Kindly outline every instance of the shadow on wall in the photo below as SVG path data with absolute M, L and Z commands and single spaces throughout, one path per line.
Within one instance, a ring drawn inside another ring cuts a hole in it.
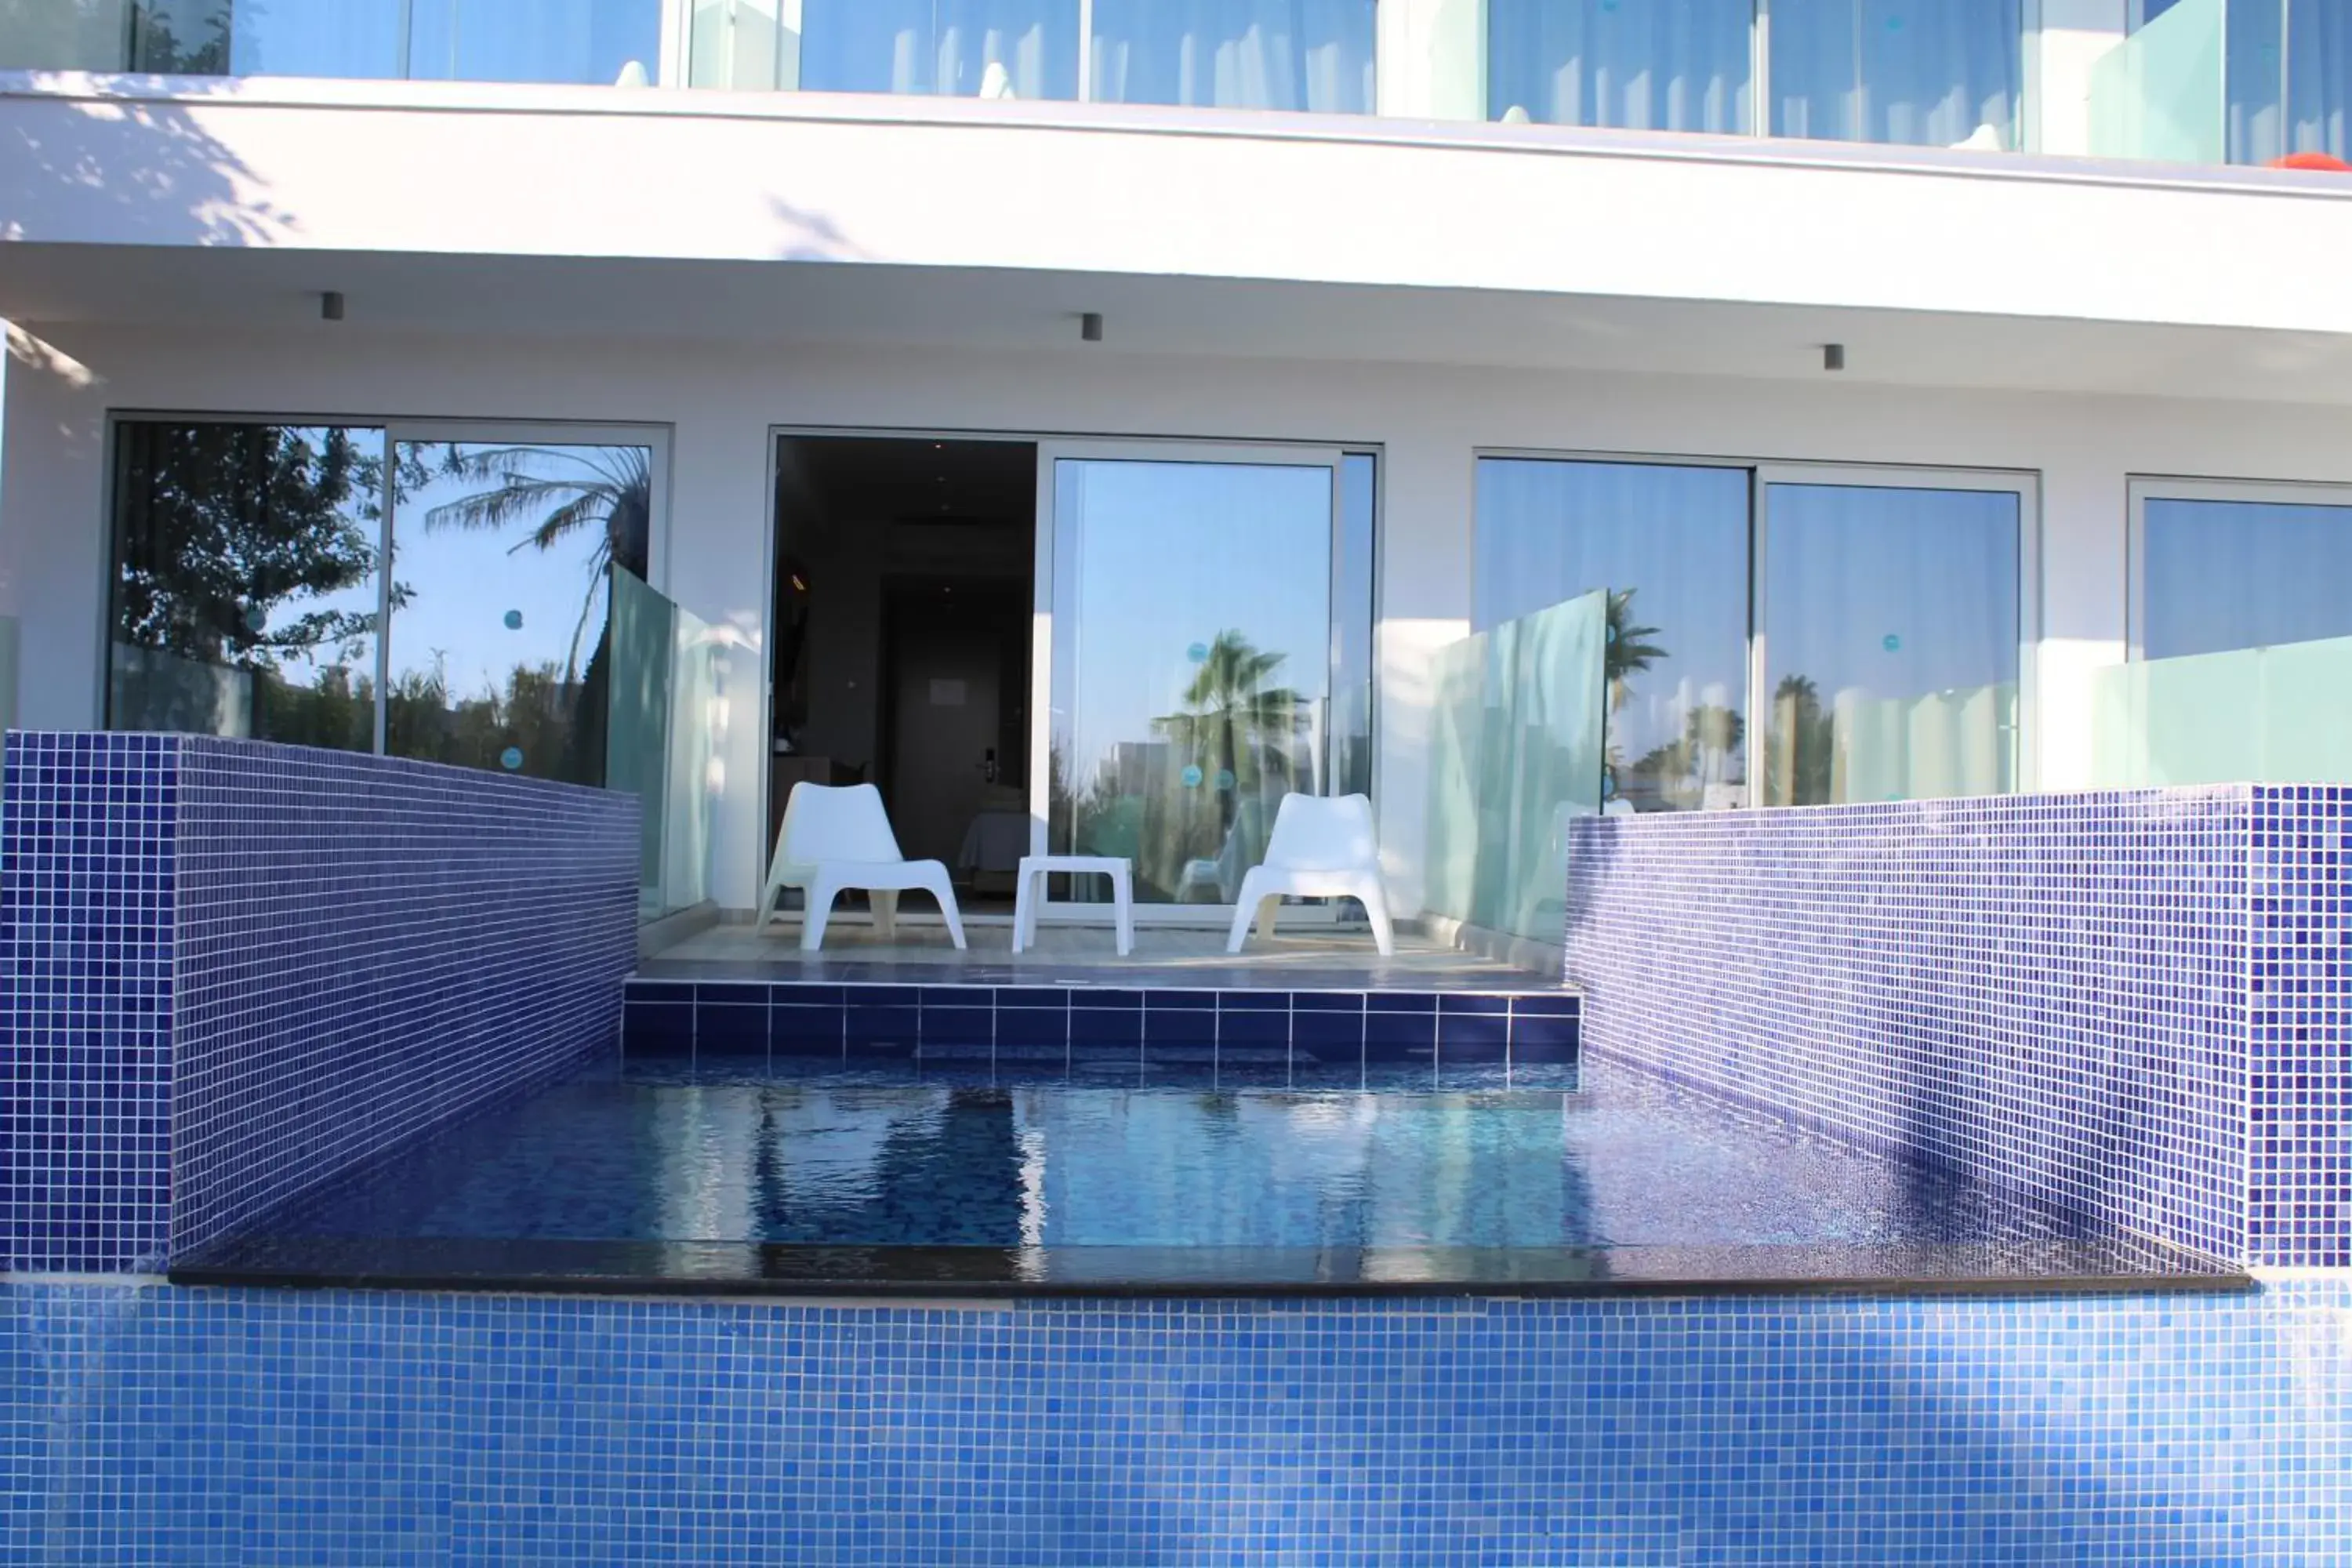
M 101 94 L 72 102 L 70 114 L 27 116 L 20 100 L 0 141 L 0 238 L 22 241 L 101 235 L 119 242 L 150 244 L 257 245 L 270 243 L 299 229 L 295 216 L 273 205 L 245 163 L 199 124 L 188 105 Z M 175 92 L 226 92 L 194 81 L 176 81 Z

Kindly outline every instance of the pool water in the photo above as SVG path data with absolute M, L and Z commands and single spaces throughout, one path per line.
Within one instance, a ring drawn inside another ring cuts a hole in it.
M 1316 1091 L 887 1081 L 846 1075 L 783 1080 L 642 1066 L 569 1083 L 467 1124 L 358 1175 L 200 1260 L 239 1279 L 277 1270 L 350 1278 L 663 1279 L 887 1287 L 895 1283 L 1294 1286 L 1371 1281 L 1591 1287 L 1607 1280 L 1887 1279 L 2078 1279 L 2182 1271 L 2186 1261 L 2152 1247 L 2089 1234 L 2064 1216 L 1849 1147 L 1631 1072 L 1592 1077 L 1574 1089 Z

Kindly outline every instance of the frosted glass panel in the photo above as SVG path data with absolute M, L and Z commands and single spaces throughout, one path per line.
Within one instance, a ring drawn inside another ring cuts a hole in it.
M 709 896 L 709 848 L 715 802 L 714 764 L 721 648 L 708 625 L 679 608 L 624 567 L 610 572 L 609 619 L 613 672 L 606 725 L 605 787 L 638 795 L 643 814 L 639 917 L 647 921 L 698 904 Z
M 1547 942 L 1562 941 L 1569 823 L 1600 810 L 1603 768 L 1604 655 L 1609 633 L 1608 592 L 1600 590 L 1495 626 L 1443 648 L 1432 661 L 1433 711 L 1425 899 L 1433 910 L 1470 924 Z
M 2223 39 L 2228 13 L 2227 0 L 2182 0 L 2101 58 L 2094 68 L 2090 101 L 2091 151 L 2100 155 L 2202 163 L 2221 163 L 2225 153 Z
M 2095 782 L 2104 788 L 2221 783 L 2352 783 L 2352 637 L 2338 637 L 2258 648 L 2132 662 L 2098 671 L 2096 691 Z

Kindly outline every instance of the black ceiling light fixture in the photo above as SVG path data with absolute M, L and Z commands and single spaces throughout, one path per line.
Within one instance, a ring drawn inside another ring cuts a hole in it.
M 1098 312 L 1087 311 L 1080 315 L 1081 340 L 1087 342 L 1099 342 L 1104 341 L 1104 316 Z
M 1825 372 L 1833 373 L 1843 372 L 1846 364 L 1846 351 L 1844 343 L 1833 342 L 1822 345 L 1822 367 Z
M 345 297 L 341 291 L 325 291 L 320 296 L 320 317 L 323 321 L 339 322 L 345 319 L 346 308 Z

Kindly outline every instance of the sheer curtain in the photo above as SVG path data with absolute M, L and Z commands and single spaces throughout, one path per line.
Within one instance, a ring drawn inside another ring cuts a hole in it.
M 1094 0 L 1093 91 L 1098 100 L 1368 114 L 1374 109 L 1375 0 Z
M 1487 115 L 1499 120 L 1516 107 L 1535 121 L 1557 124 L 1736 133 L 1750 131 L 1753 0 L 1489 0 Z
M 1989 126 L 2001 147 L 2015 147 L 2022 84 L 2022 0 L 1773 0 L 1770 35 L 1771 132 L 1775 135 L 1843 141 L 1936 145 L 1958 144 Z
M 1067 100 L 1077 96 L 1078 0 L 806 0 L 803 13 L 801 85 L 804 89 L 964 96 L 979 95 L 991 66 L 1001 66 L 1012 92 L 1018 98 Z

